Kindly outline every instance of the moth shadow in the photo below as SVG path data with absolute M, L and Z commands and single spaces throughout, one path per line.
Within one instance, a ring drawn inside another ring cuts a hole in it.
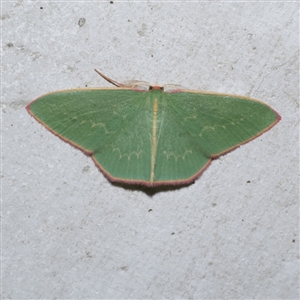
M 185 187 L 187 187 L 195 183 L 193 181 L 193 183 L 177 185 L 166 185 L 150 187 L 145 186 L 136 184 L 130 184 L 114 182 L 115 183 L 112 183 L 114 186 L 123 188 L 124 189 L 130 191 L 138 191 L 136 190 L 143 192 L 149 196 L 151 197 L 155 195 L 156 194 L 164 192 L 175 191 Z

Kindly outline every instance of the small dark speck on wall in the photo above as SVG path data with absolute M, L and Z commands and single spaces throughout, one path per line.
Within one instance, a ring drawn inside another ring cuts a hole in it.
M 86 23 L 86 19 L 84 18 L 80 18 L 78 22 L 79 27 L 85 26 L 83 25 Z
M 43 8 L 44 7 L 40 7 L 41 11 Z
M 13 43 L 9 43 L 8 42 L 7 47 L 13 47 L 14 46 Z
M 113 4 L 115 2 L 111 1 L 110 0 L 110 4 Z

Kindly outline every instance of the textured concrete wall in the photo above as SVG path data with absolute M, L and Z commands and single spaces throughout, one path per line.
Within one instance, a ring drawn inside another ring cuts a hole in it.
M 298 3 L 212 2 L 112 2 L 2 1 L 2 41 L 3 45 L 2 68 L 2 161 L 3 165 L 2 242 L 2 297 L 9 299 L 101 298 L 116 299 L 122 298 L 259 299 L 298 299 L 298 205 L 299 195 L 298 166 L 299 44 Z M 112 185 L 96 167 L 90 158 L 59 139 L 34 120 L 24 109 L 27 104 L 40 95 L 55 90 L 82 87 L 109 86 L 92 69 L 96 68 L 120 82 L 137 79 L 159 84 L 174 83 L 190 88 L 245 95 L 262 100 L 280 113 L 283 119 L 274 128 L 253 141 L 214 161 L 201 177 L 188 187 L 170 190 L 141 190 Z

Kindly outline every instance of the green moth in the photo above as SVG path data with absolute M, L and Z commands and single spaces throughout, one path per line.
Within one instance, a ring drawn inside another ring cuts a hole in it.
M 260 135 L 274 126 L 281 118 L 277 112 L 267 105 L 257 100 L 242 96 L 181 89 L 174 87 L 166 91 L 162 86 L 149 86 L 145 89 L 145 84 L 122 85 L 112 80 L 96 70 L 105 79 L 118 88 L 75 89 L 53 92 L 42 96 L 30 103 L 26 108 L 31 115 L 53 133 L 65 141 L 92 157 L 95 163 L 110 181 L 149 186 L 188 184 L 194 181 L 208 166 L 212 160 L 225 153 L 230 151 Z

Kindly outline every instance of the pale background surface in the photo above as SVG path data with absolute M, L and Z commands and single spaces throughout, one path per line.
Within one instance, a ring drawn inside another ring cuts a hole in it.
M 4 1 L 2 5 L 3 79 L 2 89 L 3 173 L 2 297 L 9 299 L 153 298 L 218 299 L 299 299 L 298 268 L 299 251 L 298 218 L 299 211 L 298 92 L 299 76 L 298 3 L 279 2 L 275 3 L 199 2 L 179 1 L 175 3 L 151 2 L 48 2 Z M 262 136 L 215 161 L 193 185 L 176 190 L 159 190 L 154 193 L 112 185 L 95 166 L 91 159 L 50 133 L 26 112 L 25 107 L 30 101 L 47 92 L 68 88 L 105 86 L 109 85 L 94 72 L 95 67 L 119 82 L 135 79 L 161 84 L 174 83 L 190 88 L 245 95 L 262 100 L 280 113 L 282 121 Z

